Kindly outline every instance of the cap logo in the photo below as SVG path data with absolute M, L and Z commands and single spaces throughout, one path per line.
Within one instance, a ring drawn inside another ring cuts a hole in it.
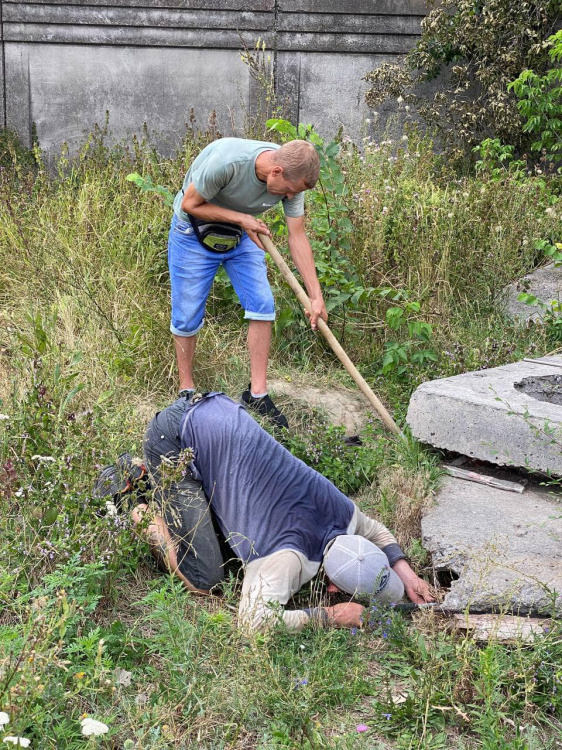
M 378 578 L 378 587 L 373 591 L 373 595 L 379 594 L 387 585 L 390 578 L 390 570 L 388 569 L 383 570 Z

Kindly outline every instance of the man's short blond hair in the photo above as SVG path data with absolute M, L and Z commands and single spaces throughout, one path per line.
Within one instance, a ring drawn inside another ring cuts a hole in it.
M 313 145 L 307 141 L 299 140 L 293 140 L 282 145 L 274 154 L 273 163 L 283 167 L 284 177 L 289 181 L 294 182 L 302 180 L 308 188 L 313 188 L 319 177 L 320 165 L 318 153 Z

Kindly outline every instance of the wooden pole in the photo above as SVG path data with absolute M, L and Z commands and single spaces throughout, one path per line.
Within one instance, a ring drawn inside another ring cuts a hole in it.
M 389 413 L 356 368 L 325 322 L 319 317 L 318 322 L 318 329 L 321 333 L 353 379 L 389 430 L 395 434 L 405 437 Z M 299 301 L 308 312 L 311 308 L 310 300 L 282 256 L 268 236 L 260 234 L 260 239 L 264 247 L 272 258 Z

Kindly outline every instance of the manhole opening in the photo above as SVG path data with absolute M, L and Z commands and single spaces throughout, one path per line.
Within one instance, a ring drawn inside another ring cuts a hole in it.
M 525 378 L 518 383 L 515 383 L 515 388 L 520 391 L 537 400 L 562 406 L 562 375 L 548 375 L 544 376 L 533 376 Z
M 440 587 L 446 589 L 450 589 L 452 582 L 458 580 L 460 576 L 455 571 L 448 569 L 436 571 L 436 575 L 437 581 Z

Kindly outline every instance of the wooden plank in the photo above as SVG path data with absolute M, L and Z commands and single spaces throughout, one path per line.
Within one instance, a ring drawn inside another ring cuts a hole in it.
M 529 363 L 545 366 L 557 368 L 562 368 L 562 363 L 557 363 L 550 361 L 539 359 L 524 358 L 522 361 Z
M 278 0 L 278 7 L 281 12 L 339 13 L 344 15 L 351 14 L 363 14 L 414 15 L 423 16 L 427 14 L 429 10 L 425 0 Z
M 404 34 L 415 35 L 421 33 L 421 16 L 375 15 L 366 15 L 350 14 L 345 16 L 327 13 L 318 14 L 314 13 L 309 14 L 299 13 L 292 14 L 281 13 L 278 18 L 278 31 L 320 32 L 371 34 Z
M 206 10 L 265 11 L 275 11 L 275 0 L 88 0 L 88 5 L 113 8 L 125 7 L 154 9 L 158 8 Z M 65 7 L 70 6 L 80 6 L 84 5 L 84 0 L 27 0 L 27 4 L 31 4 L 38 7 L 48 5 Z M 23 5 L 19 0 L 3 0 L 4 6 L 15 5 Z
M 273 14 L 265 13 L 203 10 L 189 10 L 113 8 L 45 6 L 40 9 L 30 3 L 6 6 L 4 13 L 4 22 L 36 24 L 40 23 L 74 25 L 102 25 L 138 27 L 168 27 L 213 29 L 273 29 L 274 19 Z
M 4 28 L 5 41 L 35 43 L 88 44 L 142 46 L 166 46 L 221 49 L 241 49 L 241 37 L 237 31 L 204 29 L 174 29 L 134 27 L 73 26 L 44 24 L 19 24 L 5 23 Z M 249 46 L 253 46 L 256 34 L 260 36 L 267 46 L 271 48 L 274 41 L 270 32 L 257 29 L 250 32 L 246 31 L 245 41 Z
M 413 48 L 419 37 L 412 35 L 376 35 L 328 34 L 309 34 L 290 32 L 280 32 L 277 36 L 277 50 L 300 52 L 360 53 L 367 54 L 404 54 Z
M 518 483 L 499 479 L 472 471 L 449 465 L 444 465 L 443 467 L 447 474 L 456 478 L 485 485 L 507 491 L 519 493 L 524 493 L 525 487 Z
M 548 619 L 502 615 L 476 614 L 472 615 L 454 614 L 453 619 L 456 628 L 471 633 L 476 640 L 483 642 L 493 640 L 503 643 L 509 643 L 515 641 L 521 641 L 525 643 L 532 643 L 539 637 L 545 634 L 550 624 Z

